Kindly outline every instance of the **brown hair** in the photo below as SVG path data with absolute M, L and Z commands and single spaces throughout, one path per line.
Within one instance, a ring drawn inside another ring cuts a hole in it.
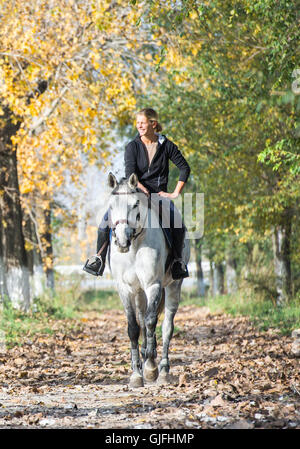
M 137 113 L 137 115 L 143 115 L 151 122 L 156 121 L 157 123 L 156 128 L 155 126 L 155 131 L 159 133 L 160 132 L 162 131 L 162 127 L 160 123 L 158 121 L 158 116 L 157 112 L 153 109 L 149 108 L 144 108 Z

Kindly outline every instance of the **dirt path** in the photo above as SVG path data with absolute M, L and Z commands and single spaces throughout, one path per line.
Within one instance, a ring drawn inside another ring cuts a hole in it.
M 170 358 L 173 383 L 167 386 L 148 384 L 139 389 L 129 388 L 127 384 L 131 372 L 129 360 L 129 344 L 124 314 L 119 311 L 110 311 L 103 314 L 89 314 L 82 320 L 79 329 L 66 333 L 60 323 L 57 328 L 55 336 L 37 336 L 31 341 L 0 354 L 0 428 L 69 428 L 142 429 L 267 428 L 300 428 L 300 389 L 299 360 L 290 353 L 291 339 L 275 332 L 261 333 L 254 329 L 245 318 L 234 318 L 223 315 L 211 315 L 206 308 L 187 307 L 180 308 L 175 321 L 176 330 L 171 345 Z

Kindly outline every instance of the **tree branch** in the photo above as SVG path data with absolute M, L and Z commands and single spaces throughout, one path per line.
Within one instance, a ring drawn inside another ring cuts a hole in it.
M 29 136 L 31 136 L 37 133 L 39 127 L 41 127 L 49 116 L 53 113 L 63 96 L 69 88 L 68 86 L 65 86 L 62 90 L 59 96 L 52 102 L 50 106 L 46 107 L 41 116 L 37 117 L 33 122 L 29 129 L 29 133 L 28 131 Z

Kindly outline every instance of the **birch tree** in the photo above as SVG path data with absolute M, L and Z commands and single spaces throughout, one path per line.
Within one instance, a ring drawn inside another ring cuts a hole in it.
M 102 164 L 108 157 L 107 142 L 111 140 L 112 128 L 131 122 L 136 103 L 136 95 L 144 89 L 147 78 L 152 77 L 149 66 L 158 47 L 147 30 L 142 33 L 136 29 L 137 13 L 126 1 L 49 0 L 13 1 L 0 0 L 0 72 L 1 76 L 0 95 L 0 112 L 1 202 L 0 245 L 2 292 L 14 302 L 23 305 L 29 305 L 28 280 L 28 268 L 22 226 L 21 202 L 25 213 L 34 223 L 33 227 L 39 236 L 31 242 L 40 252 L 45 271 L 50 273 L 53 263 L 50 245 L 52 204 L 57 190 L 63 191 L 67 179 L 77 184 L 86 163 Z
M 299 180 L 300 170 L 299 147 L 299 73 L 296 68 L 299 61 L 299 9 L 294 1 L 282 0 L 276 2 L 261 0 L 244 0 L 235 5 L 228 1 L 210 1 L 185 0 L 181 1 L 145 1 L 141 14 L 145 17 L 151 17 L 155 32 L 162 37 L 162 59 L 160 67 L 164 81 L 150 97 L 161 112 L 169 133 L 189 156 L 194 181 L 204 193 L 210 207 L 205 207 L 205 241 L 212 246 L 221 238 L 225 242 L 229 233 L 237 236 L 241 244 L 269 236 L 270 242 L 274 241 L 274 262 L 278 301 L 290 298 L 293 273 L 292 261 L 296 270 L 300 268 L 297 252 L 299 245 L 299 232 L 296 227 L 296 221 L 299 214 Z M 223 257 L 222 250 L 215 257 Z

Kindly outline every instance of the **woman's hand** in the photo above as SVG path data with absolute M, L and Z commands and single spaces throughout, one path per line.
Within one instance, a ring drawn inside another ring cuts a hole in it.
M 138 189 L 139 189 L 148 196 L 150 195 L 150 194 L 149 190 L 145 187 L 144 187 L 139 181 L 137 185 Z
M 182 181 L 178 181 L 174 191 L 172 193 L 168 193 L 163 191 L 161 191 L 157 194 L 160 196 L 171 199 L 176 199 L 180 194 L 185 184 L 186 183 Z
M 158 195 L 166 198 L 175 199 L 179 196 L 178 195 L 176 192 L 168 193 L 163 191 L 159 191 L 161 192 L 158 192 Z

